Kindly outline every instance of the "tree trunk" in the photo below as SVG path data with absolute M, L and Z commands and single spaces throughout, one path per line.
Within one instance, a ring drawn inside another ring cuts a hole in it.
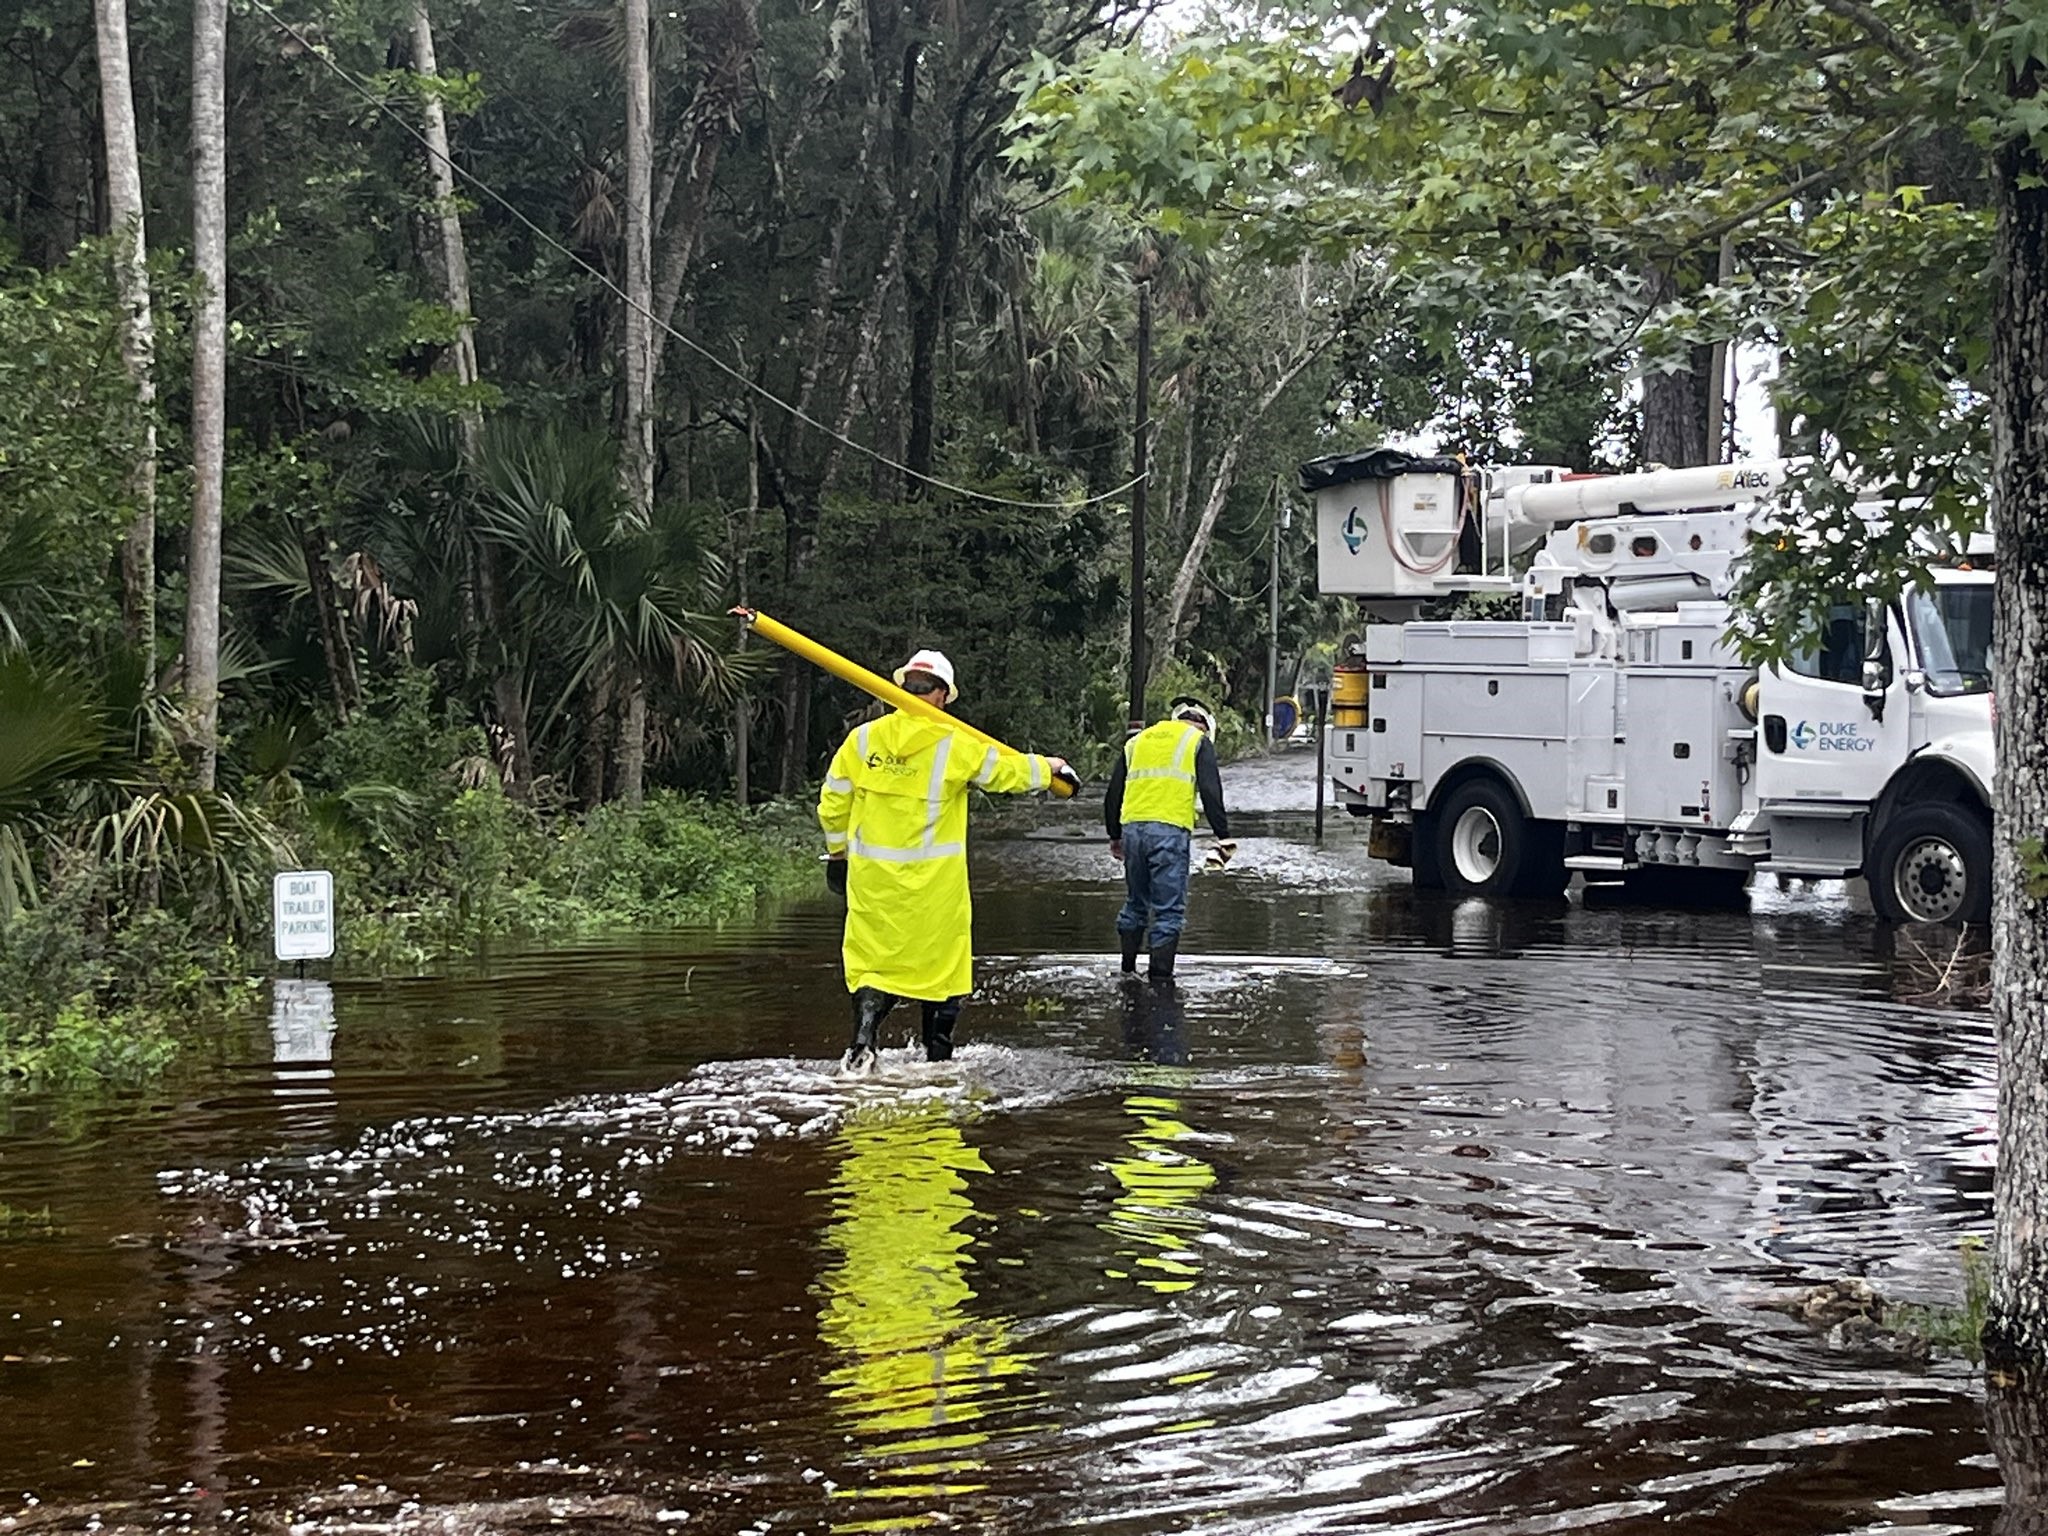
M 626 125 L 626 219 L 624 350 L 622 362 L 624 441 L 620 474 L 631 515 L 643 526 L 652 520 L 654 445 L 651 393 L 652 277 L 652 126 L 650 43 L 648 0 L 624 0 Z
M 748 495 L 743 522 L 734 541 L 733 566 L 736 578 L 736 599 L 741 608 L 749 604 L 748 564 L 760 507 L 760 418 L 758 404 L 749 410 Z M 734 706 L 734 763 L 736 804 L 744 811 L 751 803 L 751 700 L 745 687 L 737 690 Z M 748 646 L 749 630 L 743 626 L 736 645 L 743 655 Z
M 1008 301 L 1017 395 L 1017 420 L 1023 452 L 1035 458 L 1039 451 L 1036 389 L 1028 346 L 1023 306 L 1014 293 Z
M 585 684 L 583 704 L 583 742 L 577 773 L 576 792 L 585 808 L 593 808 L 603 803 L 606 797 L 606 774 L 611 736 L 609 721 L 611 690 L 609 673 L 601 670 Z
M 659 381 L 669 324 L 672 320 L 706 221 L 712 185 L 725 141 L 737 127 L 737 111 L 742 85 L 759 44 L 759 0 L 732 0 L 720 35 L 723 46 L 703 77 L 688 112 L 690 131 L 679 174 L 683 194 L 680 211 L 670 226 L 664 244 L 664 257 L 649 336 L 649 390 Z
M 781 669 L 783 715 L 786 728 L 778 771 L 778 793 L 792 797 L 802 789 L 808 765 L 809 716 L 812 679 L 810 665 L 793 656 L 783 658 Z M 802 594 L 807 572 L 817 546 L 817 506 L 805 498 L 793 504 L 784 501 L 785 531 L 782 592 L 794 611 L 803 611 Z
M 153 317 L 147 267 L 147 245 L 127 28 L 126 0 L 95 0 L 95 15 L 107 172 L 108 221 L 115 240 L 115 284 L 123 312 L 122 357 L 135 392 L 133 459 L 127 480 L 134 506 L 122 553 L 122 611 L 125 636 L 142 660 L 145 686 L 154 689 L 156 670 L 155 527 L 156 452 Z
M 1701 401 L 1700 378 L 1692 371 L 1646 374 L 1643 381 L 1641 462 L 1675 468 L 1699 465 L 1708 462 L 1704 430 L 1705 407 Z
M 947 182 L 938 213 L 931 267 L 921 281 L 910 277 L 910 268 L 906 267 L 906 292 L 910 305 L 909 432 L 904 461 L 914 477 L 932 475 L 935 459 L 937 344 L 945 313 L 965 210 L 968 147 L 955 135 Z M 912 496 L 922 494 L 922 482 L 908 488 Z
M 795 796 L 803 790 L 808 760 L 811 677 L 807 664 L 795 658 L 787 658 L 782 667 L 783 703 L 786 731 L 778 778 L 778 792 L 785 797 Z
M 2048 829 L 2048 450 L 2048 162 L 2022 139 L 2001 149 L 1997 165 L 1997 281 L 1991 330 L 1993 423 L 1991 501 L 1996 549 L 1995 751 L 1997 764 L 1995 825 L 1993 1011 L 1999 1042 L 1999 1103 L 1993 1284 L 1985 1337 L 1987 1362 L 2038 1379 L 2048 1355 L 2048 1088 L 2048 908 L 2028 892 L 2029 874 L 2019 843 Z M 2016 95 L 2032 96 L 2037 84 L 2030 78 Z
M 1986 1426 L 2004 1486 L 2004 1495 L 1992 1531 L 1994 1536 L 2048 1536 L 2048 1399 L 2035 1383 L 2020 1385 L 1994 1380 L 1986 1396 Z
M 226 0 L 194 0 L 192 121 L 194 260 L 199 289 L 193 318 L 192 447 L 194 465 L 185 643 L 185 684 L 195 756 L 194 779 L 203 790 L 214 787 L 218 750 L 220 583 L 225 413 L 226 318 L 225 104 Z
M 354 654 L 341 613 L 335 584 L 328 564 L 326 540 L 312 523 L 303 523 L 298 530 L 318 630 L 338 719 L 345 724 L 361 698 Z
M 1703 426 L 1709 464 L 1733 460 L 1733 451 L 1730 370 L 1733 345 L 1724 339 L 1708 347 Z M 1716 279 L 1718 285 L 1724 287 L 1730 283 L 1735 272 L 1733 235 L 1724 235 L 1720 241 Z
M 802 789 L 808 765 L 809 717 L 812 680 L 810 664 L 790 655 L 781 664 L 781 692 L 785 730 L 777 777 L 778 793 L 792 797 Z M 777 500 L 781 503 L 785 523 L 781 593 L 793 611 L 805 611 L 804 592 L 808 570 L 816 552 L 819 509 L 811 494 L 785 485 L 778 487 Z
M 449 358 L 458 383 L 467 390 L 480 381 L 480 368 L 476 348 L 465 239 L 456 198 L 456 184 L 445 111 L 439 95 L 431 88 L 422 92 L 422 125 L 435 197 L 444 303 L 462 322 Z M 473 583 L 481 604 L 480 617 L 486 628 L 474 650 L 487 651 L 493 703 L 507 751 L 501 767 L 509 794 L 522 801 L 532 798 L 532 755 L 523 676 L 497 618 L 502 607 L 502 582 L 496 549 L 477 543 L 472 551 Z M 465 479 L 472 495 L 476 493 L 483 442 L 483 417 L 475 404 L 465 404 L 458 415 L 459 444 Z M 439 75 L 428 0 L 414 0 L 411 21 L 412 64 L 416 73 L 430 80 Z
M 457 382 L 466 388 L 475 384 L 480 376 L 475 345 L 465 241 L 456 200 L 455 178 L 444 107 L 439 95 L 431 86 L 422 92 L 423 135 L 426 139 L 440 245 L 444 300 L 461 324 L 451 353 Z M 416 73 L 429 81 L 439 77 L 428 0 L 414 0 L 411 21 L 412 64 Z M 482 415 L 474 405 L 466 405 L 457 416 L 466 468 L 473 469 L 481 446 Z
M 1198 436 L 1196 414 L 1200 401 L 1197 370 L 1191 367 L 1186 374 L 1186 388 L 1182 394 L 1187 406 L 1180 412 L 1181 444 L 1180 464 L 1168 497 L 1170 538 L 1177 543 L 1184 539 L 1187 526 L 1187 514 L 1194 482 L 1195 447 Z
M 1203 511 L 1173 582 L 1164 623 L 1159 630 L 1160 643 L 1154 646 L 1148 676 L 1177 649 L 1181 628 L 1216 526 L 1234 483 L 1237 466 L 1247 440 L 1276 401 L 1321 351 L 1325 342 L 1316 342 L 1305 348 L 1269 386 L 1239 422 L 1217 462 Z
M 638 659 L 630 658 L 619 670 L 624 695 L 617 760 L 618 797 L 628 808 L 637 809 L 643 805 L 648 710 L 647 689 L 644 671 Z
M 908 219 L 899 213 L 892 232 L 890 245 L 881 271 L 866 306 L 844 382 L 832 439 L 827 445 L 825 465 L 818 481 L 821 492 L 834 486 L 856 416 L 864 384 L 874 364 L 893 289 L 903 266 Z

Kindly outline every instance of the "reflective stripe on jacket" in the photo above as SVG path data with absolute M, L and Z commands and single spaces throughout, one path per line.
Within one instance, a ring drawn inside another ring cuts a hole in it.
M 1196 754 L 1205 737 L 1200 729 L 1186 722 L 1172 719 L 1156 723 L 1131 738 L 1125 745 L 1126 774 L 1121 813 L 1122 822 L 1150 821 L 1192 830 L 1196 820 Z
M 937 1001 L 972 991 L 971 907 L 966 863 L 967 789 L 971 784 L 998 794 L 1045 788 L 1051 783 L 1051 763 L 1041 755 L 1000 753 L 932 721 L 897 711 L 855 729 L 835 752 L 821 793 L 818 813 L 829 851 L 848 856 L 847 912 L 842 957 L 848 991 L 870 986 L 907 998 Z

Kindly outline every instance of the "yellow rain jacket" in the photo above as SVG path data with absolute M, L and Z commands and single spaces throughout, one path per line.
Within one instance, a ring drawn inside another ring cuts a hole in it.
M 842 959 L 848 991 L 870 986 L 905 998 L 939 1001 L 973 991 L 970 900 L 966 857 L 967 789 L 971 784 L 999 794 L 1044 789 L 1052 782 L 1051 762 L 1043 755 L 1002 753 L 926 719 L 897 711 L 853 730 L 834 754 L 817 808 L 829 852 L 847 856 L 847 908 Z

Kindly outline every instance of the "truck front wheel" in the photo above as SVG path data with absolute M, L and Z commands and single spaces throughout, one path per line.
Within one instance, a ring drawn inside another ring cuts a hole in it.
M 1874 842 L 1866 875 L 1874 908 L 1887 921 L 1984 925 L 1990 918 L 1992 849 L 1988 823 L 1971 809 L 1948 801 L 1908 806 L 1887 819 Z
M 1508 895 L 1556 895 L 1566 881 L 1559 829 L 1529 821 L 1507 788 L 1492 779 L 1474 779 L 1456 788 L 1441 807 L 1433 810 L 1435 864 L 1444 888 L 1455 894 Z

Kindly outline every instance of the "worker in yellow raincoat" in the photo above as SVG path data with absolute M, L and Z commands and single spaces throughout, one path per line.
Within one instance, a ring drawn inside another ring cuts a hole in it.
M 1001 751 L 954 732 L 941 723 L 898 710 L 858 727 L 846 737 L 832 759 L 817 809 L 827 844 L 829 878 L 847 897 L 842 963 L 854 1010 L 853 1038 L 845 1062 L 850 1071 L 872 1066 L 882 1019 L 900 998 L 922 1002 L 922 1039 L 928 1061 L 950 1059 L 954 1024 L 973 985 L 970 900 L 966 854 L 967 789 L 974 785 L 997 794 L 1047 789 L 1066 768 L 1063 758 Z M 953 665 L 937 650 L 920 650 L 895 672 L 894 680 L 907 691 L 943 708 L 958 698 Z

